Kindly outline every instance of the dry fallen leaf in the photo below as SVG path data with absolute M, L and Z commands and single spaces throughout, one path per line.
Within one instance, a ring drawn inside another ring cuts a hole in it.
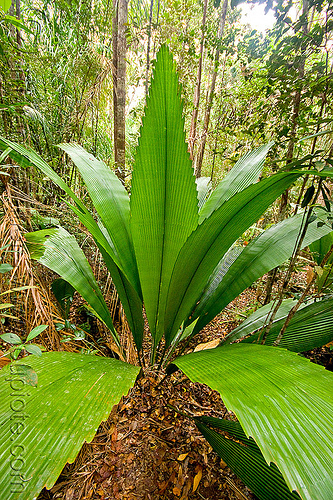
M 313 278 L 315 273 L 314 272 L 312 267 L 311 266 L 307 266 L 306 271 L 307 269 L 307 275 L 306 280 L 308 285 L 312 280 Z
M 220 339 L 215 339 L 209 342 L 199 344 L 195 347 L 194 352 L 203 351 L 201 350 L 211 349 L 217 347 L 221 341 Z
M 202 477 L 202 469 L 200 469 L 196 475 L 193 480 L 193 492 L 195 492 L 198 487 L 199 484 Z
M 177 460 L 182 461 L 188 456 L 188 453 L 184 453 L 184 454 L 179 455 L 177 459 Z
M 3 351 L 0 351 L 0 369 L 7 364 L 10 363 L 10 359 L 6 357 L 3 356 Z
M 179 496 L 180 496 L 181 492 L 181 489 L 177 486 L 176 485 L 173 489 L 173 491 L 174 495 Z
M 72 500 L 74 495 L 74 489 L 70 488 L 71 489 L 67 490 L 65 500 Z

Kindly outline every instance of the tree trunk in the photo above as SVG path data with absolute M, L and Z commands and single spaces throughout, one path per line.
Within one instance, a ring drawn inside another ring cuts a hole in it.
M 293 107 L 292 120 L 291 124 L 290 135 L 286 157 L 286 164 L 291 163 L 293 158 L 296 138 L 302 93 L 302 85 L 301 88 L 295 91 Z M 298 77 L 301 83 L 304 77 L 306 56 L 306 41 L 301 47 L 301 56 L 298 69 Z M 286 208 L 288 203 L 288 196 L 289 192 L 287 189 L 282 195 L 278 218 L 279 221 L 284 219 L 285 215 Z M 302 13 L 305 17 L 305 21 L 303 27 L 303 31 L 305 37 L 308 32 L 308 13 L 309 9 L 308 0 L 303 0 L 303 11 Z
M 197 178 L 201 176 L 201 172 L 203 159 L 207 136 L 208 129 L 210 120 L 210 115 L 214 98 L 217 75 L 218 67 L 219 63 L 220 49 L 218 45 L 215 53 L 214 64 L 214 71 L 212 77 L 211 85 L 207 99 L 206 108 L 202 138 L 198 153 L 196 160 L 195 173 Z M 221 10 L 218 33 L 217 37 L 219 40 L 222 38 L 224 30 L 227 12 L 228 0 L 224 0 Z
M 120 179 L 124 182 L 125 176 L 125 116 L 126 94 L 126 38 L 125 33 L 127 21 L 128 4 L 128 0 L 114 0 L 113 5 L 114 9 L 113 26 L 113 85 L 114 131 L 114 157 L 116 173 Z
M 191 160 L 193 160 L 194 154 L 194 147 L 196 139 L 196 131 L 198 115 L 199 107 L 200 95 L 201 83 L 202 69 L 203 55 L 203 51 L 205 35 L 205 28 L 206 20 L 207 6 L 208 0 L 205 0 L 203 9 L 202 30 L 200 45 L 200 53 L 196 85 L 194 97 L 194 106 L 191 123 L 190 132 L 188 143 L 188 149 L 190 154 Z

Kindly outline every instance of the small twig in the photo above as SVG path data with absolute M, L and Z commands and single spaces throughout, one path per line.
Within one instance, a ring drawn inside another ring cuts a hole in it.
M 316 274 L 314 274 L 311 279 L 298 301 L 295 305 L 289 312 L 286 319 L 284 324 L 279 334 L 273 344 L 274 347 L 279 345 L 284 334 L 291 320 L 303 302 L 311 287 L 316 278 Z M 330 249 L 327 253 L 323 259 L 321 263 L 321 267 L 324 267 L 329 259 L 333 252 L 333 244 Z
M 288 284 L 300 249 L 301 249 L 307 230 L 309 223 L 310 218 L 312 214 L 313 209 L 311 205 L 308 212 L 304 211 L 302 222 L 300 230 L 288 268 L 281 288 L 280 295 L 276 303 L 273 307 L 273 311 L 268 314 L 269 320 L 268 324 L 262 328 L 259 334 L 258 339 L 258 343 L 265 344 L 266 339 L 268 335 L 274 320 L 283 300 L 284 294 L 287 289 Z M 314 204 L 318 198 L 321 188 L 322 182 L 321 178 L 318 183 L 317 190 L 312 202 Z
M 240 495 L 241 498 L 245 500 L 249 500 L 248 499 L 237 487 L 232 480 L 227 477 L 225 477 L 226 482 L 227 482 L 232 489 L 239 495 Z

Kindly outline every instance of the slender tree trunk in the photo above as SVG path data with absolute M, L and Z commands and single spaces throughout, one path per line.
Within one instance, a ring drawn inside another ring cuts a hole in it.
M 326 71 L 325 71 L 327 79 L 326 80 L 325 90 L 321 97 L 322 100 L 320 110 L 318 117 L 318 122 L 316 128 L 315 134 L 319 133 L 321 126 L 321 119 L 325 110 L 325 108 L 328 102 L 327 98 L 329 86 L 329 81 L 333 74 L 333 64 L 331 67 L 329 73 L 329 65 L 328 67 L 329 60 L 327 46 L 326 47 Z M 302 199 L 303 195 L 309 176 L 308 175 L 304 177 L 303 181 L 297 201 L 294 213 L 296 215 Z M 314 155 L 316 147 L 318 137 L 316 135 L 313 140 L 311 151 L 311 155 Z M 309 25 L 309 30 L 313 22 L 315 7 L 313 7 L 311 19 Z M 330 9 L 328 8 L 326 15 L 326 27 L 329 15 Z M 312 167 L 312 159 L 310 159 L 309 165 L 309 169 L 313 168 Z M 328 41 L 326 38 L 326 43 Z
M 200 45 L 200 52 L 198 69 L 196 85 L 194 97 L 194 106 L 191 123 L 190 132 L 188 143 L 188 149 L 190 154 L 191 160 L 193 160 L 194 154 L 194 147 L 196 139 L 196 132 L 198 115 L 200 98 L 201 82 L 202 71 L 203 55 L 204 42 L 205 36 L 205 28 L 206 20 L 207 6 L 208 0 L 205 0 L 204 3 L 203 12 L 202 25 L 201 29 L 202 31 Z
M 301 56 L 298 69 L 298 78 L 301 83 L 300 88 L 295 93 L 293 105 L 292 122 L 291 120 L 290 137 L 286 157 L 286 164 L 291 163 L 294 155 L 294 150 L 296 139 L 302 94 L 302 81 L 304 77 L 306 56 L 305 52 L 306 50 L 306 42 L 301 48 Z M 288 202 L 289 191 L 287 190 L 282 194 L 278 220 L 283 220 Z M 308 32 L 308 15 L 309 7 L 308 0 L 303 0 L 303 11 L 302 13 L 305 17 L 303 28 L 304 37 Z
M 211 180 L 212 181 L 213 181 L 213 177 L 215 165 L 215 163 L 220 137 L 221 124 L 222 120 L 222 116 L 223 102 L 220 102 L 218 117 L 216 121 L 215 129 L 216 133 L 215 136 L 215 140 L 213 154 L 213 158 L 211 172 L 210 176 Z M 225 71 L 227 58 L 227 54 L 225 52 L 225 55 L 223 63 L 223 68 L 221 81 L 223 82 L 224 80 Z
M 125 116 L 126 94 L 126 38 L 125 33 L 127 21 L 128 4 L 128 0 L 114 0 L 113 7 L 114 7 L 113 28 L 113 93 L 114 115 L 114 157 L 116 173 L 123 182 L 125 178 Z
M 212 77 L 210 88 L 207 99 L 206 108 L 202 138 L 198 153 L 196 160 L 195 173 L 197 178 L 201 176 L 201 172 L 205 148 L 211 112 L 215 91 L 218 67 L 219 65 L 220 49 L 218 45 L 215 53 L 214 64 L 214 71 Z M 228 4 L 228 0 L 224 0 L 221 10 L 218 33 L 217 38 L 221 39 L 223 35 L 225 24 Z

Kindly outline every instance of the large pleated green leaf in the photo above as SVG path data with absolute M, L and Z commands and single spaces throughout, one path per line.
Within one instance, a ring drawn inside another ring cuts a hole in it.
M 280 472 L 274 464 L 268 465 L 260 452 L 259 448 L 253 449 L 243 445 L 244 441 L 248 443 L 250 440 L 241 440 L 242 444 L 234 441 L 221 435 L 206 425 L 199 419 L 194 419 L 198 428 L 217 453 L 232 470 L 236 474 L 240 477 L 245 484 L 255 493 L 259 500 L 301 500 L 298 494 L 289 490 Z M 236 430 L 236 437 L 228 425 L 228 434 L 239 440 L 238 432 Z M 214 419 L 215 425 L 219 425 L 218 419 Z M 230 422 L 226 421 L 227 424 L 235 424 L 235 422 Z
M 298 352 L 308 351 L 326 344 L 333 340 L 333 297 L 331 296 L 318 301 L 307 304 L 297 311 L 291 320 L 278 346 L 287 349 L 291 351 Z M 286 318 L 286 317 L 275 318 L 265 341 L 265 345 L 273 345 L 273 344 L 282 328 Z M 252 329 L 252 333 L 257 328 L 257 332 L 242 341 L 248 343 L 256 343 L 260 334 L 261 327 L 258 331 L 258 321 L 256 327 Z M 244 330 L 238 328 L 227 340 L 228 343 L 236 336 L 239 338 L 244 336 Z M 267 324 L 268 311 L 263 319 L 263 323 Z
M 254 438 L 247 438 L 247 437 L 241 426 L 238 421 L 222 419 L 209 416 L 203 415 L 198 417 L 193 417 L 196 424 L 199 422 L 205 424 L 205 425 L 224 432 L 229 436 L 234 439 L 243 443 L 247 447 L 251 449 L 255 453 L 262 455 L 261 451 L 253 439 Z
M 118 346 L 120 345 L 118 335 L 113 325 L 111 316 L 89 264 L 84 254 L 78 245 L 74 237 L 68 233 L 65 229 L 58 227 L 25 234 L 29 251 L 32 258 L 37 260 L 44 265 L 58 274 L 74 287 L 90 305 L 99 319 L 103 321 L 110 330 Z
M 74 201 L 74 205 L 68 205 L 75 213 L 84 226 L 89 230 L 97 244 L 101 245 L 114 261 L 118 267 L 122 268 L 122 264 L 119 259 L 113 243 L 110 239 L 107 240 L 102 230 L 96 222 L 91 214 L 82 202 L 52 168 L 35 152 L 31 149 L 3 138 L 1 138 L 0 145 L 5 144 L 13 149 L 10 155 L 17 163 L 25 167 L 29 165 L 37 168 L 46 175 L 62 189 Z
M 185 141 L 184 124 L 177 78 L 172 57 L 165 45 L 159 50 L 142 126 L 133 170 L 131 203 L 131 225 L 145 307 L 151 331 L 156 344 L 160 339 L 164 331 L 163 327 L 166 296 L 173 267 L 180 249 L 197 224 L 198 216 L 198 202 L 195 180 Z
M 102 246 L 98 245 L 106 265 L 111 275 L 122 305 L 138 351 L 142 349 L 143 333 L 144 329 L 143 308 L 142 300 L 134 288 L 123 273 L 114 262 L 110 256 Z
M 121 268 L 134 288 L 139 292 L 140 288 L 138 273 L 130 230 L 130 212 L 129 197 L 127 192 L 118 178 L 110 168 L 102 161 L 97 159 L 77 144 L 60 144 L 60 147 L 69 155 L 79 171 L 87 187 L 89 195 L 100 218 L 113 243 L 117 255 L 117 259 L 121 264 Z
M 333 490 L 333 444 L 332 439 L 333 395 L 332 390 L 333 374 L 294 353 L 269 346 L 234 344 L 233 345 L 194 353 L 176 359 L 174 363 L 193 381 L 203 383 L 220 393 L 227 408 L 235 413 L 247 436 L 253 437 L 262 452 L 267 463 L 275 463 L 280 470 L 289 488 L 298 492 L 302 498 L 309 500 L 320 500 L 331 498 Z
M 267 319 L 274 307 L 274 300 L 258 309 L 245 319 L 242 323 L 223 338 L 220 345 L 228 344 L 258 331 L 267 323 Z M 280 320 L 285 320 L 290 310 L 298 301 L 292 298 L 287 299 L 283 300 L 277 312 L 273 321 L 273 324 Z M 306 306 L 306 302 L 300 305 L 300 309 Z
M 198 332 L 239 294 L 267 272 L 283 263 L 291 256 L 296 244 L 298 236 L 302 228 L 303 215 L 298 216 L 287 219 L 273 226 L 265 231 L 247 246 L 229 268 L 226 273 L 220 275 L 211 280 L 192 315 L 192 319 L 200 317 L 193 332 L 194 336 Z M 317 219 L 309 224 L 303 243 L 304 248 L 330 231 L 329 226 L 325 225 L 321 227 L 317 227 Z
M 274 200 L 302 174 L 298 172 L 289 172 L 275 175 L 251 186 L 236 194 L 204 220 L 189 237 L 179 253 L 173 272 L 168 295 L 165 322 L 165 335 L 168 346 L 176 334 L 181 324 L 193 310 L 207 284 L 212 273 L 223 256 L 235 241 L 249 226 L 253 224 Z
M 13 149 L 10 155 L 15 161 L 24 166 L 30 165 L 39 169 L 59 186 L 76 203 L 69 206 L 75 213 L 84 226 L 89 230 L 101 252 L 113 279 L 116 287 L 137 346 L 139 350 L 142 344 L 143 328 L 141 289 L 137 279 L 137 270 L 132 271 L 137 265 L 133 262 L 133 269 L 125 263 L 134 258 L 129 235 L 129 242 L 126 235 L 128 220 L 128 198 L 125 191 L 119 184 L 110 170 L 105 172 L 103 163 L 96 160 L 96 167 L 98 171 L 102 170 L 108 178 L 108 187 L 114 191 L 110 196 L 115 208 L 109 216 L 113 217 L 116 212 L 117 219 L 122 220 L 122 229 L 119 233 L 124 233 L 120 239 L 129 243 L 129 252 L 121 251 L 115 245 L 106 229 L 100 222 L 99 226 L 81 201 L 66 184 L 41 157 L 32 150 L 8 140 L 2 138 L 0 145 L 7 145 Z M 85 160 L 86 154 L 79 146 L 71 145 L 71 152 L 82 155 Z M 128 253 L 132 256 L 123 258 L 123 253 Z M 117 233 L 117 224 L 109 221 L 114 226 Z M 89 169 L 89 162 L 95 162 L 88 159 L 88 166 L 84 165 Z M 109 191 L 104 195 L 109 197 Z M 133 277 L 130 283 L 128 277 Z
M 44 353 L 42 357 L 30 356 L 3 368 L 0 373 L 1 395 L 0 403 L 1 425 L 0 453 L 2 458 L 0 462 L 0 487 L 2 499 L 21 500 L 34 500 L 44 486 L 51 488 L 67 462 L 73 462 L 84 442 L 92 440 L 101 421 L 106 420 L 112 408 L 133 385 L 140 369 L 117 360 L 93 356 L 61 352 Z M 20 368 L 22 364 L 32 367 L 38 377 L 38 387 L 27 386 L 24 374 Z
M 273 143 L 272 141 L 268 144 L 260 147 L 244 155 L 233 167 L 218 185 L 204 205 L 202 207 L 199 214 L 199 221 L 200 223 L 206 218 L 215 210 L 235 194 L 243 190 L 251 184 L 257 181 L 262 171 L 267 154 Z

